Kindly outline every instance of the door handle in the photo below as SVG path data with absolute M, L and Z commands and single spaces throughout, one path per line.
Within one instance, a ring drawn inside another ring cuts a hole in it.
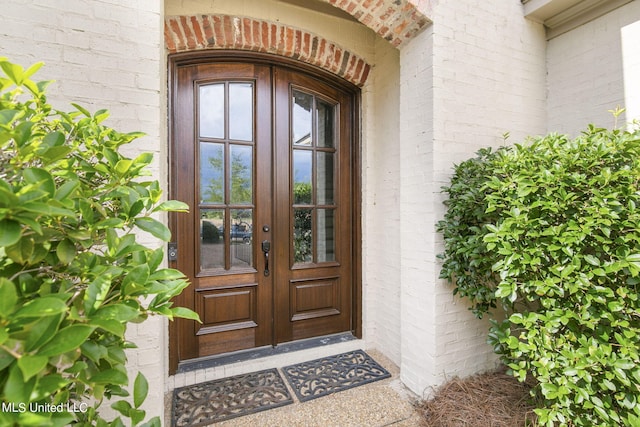
M 270 245 L 271 247 L 270 241 L 266 240 L 265 239 L 262 243 L 262 250 L 264 254 L 265 262 L 264 276 L 269 276 L 270 272 L 269 269 L 269 259 Z

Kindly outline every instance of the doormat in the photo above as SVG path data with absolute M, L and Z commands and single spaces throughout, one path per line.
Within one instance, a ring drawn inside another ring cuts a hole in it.
M 288 366 L 281 369 L 296 394 L 297 398 L 302 402 L 390 377 L 392 375 L 362 350 L 355 351 Z
M 205 426 L 218 422 L 286 405 L 294 402 L 282 378 L 276 368 L 263 371 L 216 380 L 185 387 L 174 390 L 173 403 L 172 423 L 173 427 L 194 426 Z

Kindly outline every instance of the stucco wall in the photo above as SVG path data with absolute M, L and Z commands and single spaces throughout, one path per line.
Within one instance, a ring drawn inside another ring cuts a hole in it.
M 623 64 L 621 28 L 640 20 L 640 2 L 635 1 L 615 10 L 597 19 L 549 41 L 547 50 L 548 80 L 547 88 L 548 96 L 547 131 L 565 133 L 575 136 L 585 129 L 588 122 L 603 127 L 612 127 L 614 122 L 613 117 L 608 111 L 619 106 L 623 107 L 629 102 L 625 98 L 625 76 L 629 85 L 638 80 L 638 75 L 624 74 Z M 629 42 L 630 46 L 639 44 L 637 40 Z M 620 120 L 626 120 L 627 116 L 623 115 Z
M 142 131 L 148 134 L 127 148 L 127 154 L 132 156 L 141 151 L 153 152 L 155 156 L 152 171 L 158 177 L 166 176 L 166 157 L 160 88 L 164 86 L 161 35 L 161 2 L 150 0 L 127 2 L 116 0 L 91 1 L 87 0 L 56 0 L 52 1 L 19 1 L 3 2 L 0 17 L 0 54 L 26 67 L 37 61 L 45 61 L 45 66 L 34 76 L 38 80 L 56 80 L 50 87 L 49 101 L 58 109 L 71 111 L 70 102 L 78 103 L 93 111 L 102 108 L 110 110 L 111 116 L 105 123 L 121 131 Z M 152 415 L 163 415 L 163 378 L 165 334 L 166 328 L 165 322 L 157 318 L 129 328 L 127 332 L 128 338 L 139 345 L 139 350 L 128 352 L 132 378 L 141 370 L 150 382 L 149 395 L 144 407 Z M 153 245 L 160 243 L 143 235 L 143 242 Z

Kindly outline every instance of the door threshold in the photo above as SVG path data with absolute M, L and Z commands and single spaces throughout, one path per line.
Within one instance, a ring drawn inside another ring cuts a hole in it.
M 342 333 L 306 339 L 284 343 L 274 346 L 268 346 L 210 356 L 184 361 L 179 363 L 176 374 L 184 373 L 199 370 L 252 360 L 319 347 L 351 341 L 358 339 L 350 332 Z

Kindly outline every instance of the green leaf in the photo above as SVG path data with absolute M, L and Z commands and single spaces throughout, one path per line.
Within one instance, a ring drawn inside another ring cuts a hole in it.
M 24 78 L 24 69 L 19 65 L 11 63 L 7 61 L 0 61 L 0 66 L 4 72 L 7 77 L 15 84 L 20 87 Z
M 131 167 L 132 163 L 132 160 L 126 159 L 121 159 L 116 164 L 114 169 L 116 173 L 120 175 L 124 175 L 128 172 Z
M 80 186 L 79 182 L 75 180 L 68 180 L 58 188 L 55 195 L 55 199 L 61 201 L 69 198 L 72 193 Z
M 139 408 L 142 404 L 146 398 L 148 393 L 148 383 L 146 379 L 143 374 L 139 372 L 136 377 L 134 384 L 133 395 L 134 407 Z
M 36 401 L 44 399 L 57 392 L 61 389 L 65 387 L 70 381 L 64 378 L 59 374 L 50 374 L 50 372 L 47 376 L 39 377 L 34 391 L 32 394 L 32 399 Z
M 9 374 L 4 385 L 4 399 L 7 401 L 17 403 L 25 403 L 30 401 L 30 396 L 36 383 L 36 379 L 34 376 L 29 380 L 25 380 L 21 370 L 16 363 L 9 370 Z
M 73 242 L 68 239 L 64 239 L 58 243 L 58 245 L 56 249 L 56 253 L 59 259 L 63 264 L 68 265 L 75 259 L 77 253 L 76 248 Z
M 25 347 L 27 351 L 34 351 L 52 339 L 55 335 L 63 318 L 66 313 L 61 313 L 57 315 L 45 316 L 40 318 L 31 324 L 28 329 L 29 333 L 25 343 Z
M 22 75 L 23 79 L 27 79 L 29 78 L 39 70 L 44 64 L 45 63 L 41 61 L 35 63 L 28 68 Z
M 4 219 L 0 221 L 0 247 L 13 245 L 19 241 L 21 236 L 21 228 L 20 223 L 14 220 L 10 219 Z
M 149 280 L 175 280 L 182 279 L 185 277 L 183 273 L 176 269 L 165 268 L 167 269 L 162 269 L 155 272 L 150 275 Z
M 45 368 L 48 362 L 48 357 L 44 356 L 34 355 L 24 355 L 19 358 L 17 363 L 22 372 L 24 380 L 27 381 L 31 378 L 36 375 Z
M 120 401 L 115 402 L 110 406 L 124 416 L 129 418 L 129 414 L 132 408 L 131 404 L 128 402 L 124 400 L 120 400 Z
M 0 277 L 0 317 L 6 318 L 10 316 L 13 312 L 15 308 L 18 298 L 17 292 L 14 283 L 4 277 Z
M 52 297 L 41 297 L 28 302 L 20 309 L 11 316 L 14 318 L 20 318 L 39 317 L 56 315 L 67 311 L 67 306 L 64 301 L 56 297 L 50 296 Z
M 64 328 L 58 331 L 54 338 L 42 347 L 38 354 L 44 356 L 53 356 L 65 353 L 79 348 L 84 341 L 89 337 L 95 328 L 95 327 L 86 325 L 76 324 Z
M 94 325 L 108 332 L 120 337 L 124 337 L 125 330 L 125 325 L 119 321 L 113 319 L 93 318 L 89 324 Z
M 110 304 L 102 307 L 96 311 L 93 317 L 97 319 L 107 319 L 116 320 L 119 322 L 128 322 L 137 318 L 140 316 L 140 311 L 125 304 L 121 303 L 117 303 L 115 304 Z
M 170 200 L 162 203 L 154 208 L 153 212 L 159 211 L 180 212 L 189 212 L 189 205 L 185 203 L 175 200 Z
M 198 321 L 198 322 L 202 323 L 198 314 L 195 312 L 187 308 L 181 307 L 176 307 L 171 309 L 174 318 L 175 317 L 182 318 L 192 320 Z
M 72 106 L 74 107 L 84 115 L 87 117 L 91 117 L 91 113 L 85 108 L 80 105 L 75 103 L 71 103 Z
M 84 308 L 87 313 L 92 313 L 102 305 L 111 288 L 111 278 L 103 274 L 94 279 L 89 285 L 84 297 Z
M 53 178 L 49 172 L 43 169 L 39 168 L 27 168 L 23 171 L 23 175 L 26 181 L 29 183 L 38 185 L 39 189 L 44 191 L 51 197 L 53 197 L 55 193 L 55 184 Z
M 152 218 L 148 217 L 143 217 L 135 220 L 135 224 L 141 229 L 164 241 L 169 241 L 171 237 L 171 233 L 165 225 L 158 221 Z
M 586 254 L 588 255 L 584 255 L 584 259 L 590 264 L 594 266 L 599 267 L 600 265 L 600 260 L 596 257 L 592 255 Z
M 63 133 L 58 131 L 54 131 L 46 135 L 43 139 L 43 144 L 44 144 L 49 147 L 54 147 L 62 145 L 65 141 L 65 137 Z
M 137 266 L 128 273 L 122 283 L 122 286 L 125 288 L 131 284 L 137 285 L 142 287 L 146 284 L 149 279 L 150 272 L 148 264 L 143 264 L 138 266 Z
M 24 237 L 14 244 L 6 248 L 6 255 L 10 258 L 16 263 L 21 264 L 27 264 L 31 258 L 34 252 L 35 247 L 35 243 L 33 237 Z
M 127 374 L 121 371 L 114 369 L 107 369 L 97 373 L 88 380 L 93 383 L 100 384 L 110 384 L 125 385 L 128 383 L 128 379 Z

